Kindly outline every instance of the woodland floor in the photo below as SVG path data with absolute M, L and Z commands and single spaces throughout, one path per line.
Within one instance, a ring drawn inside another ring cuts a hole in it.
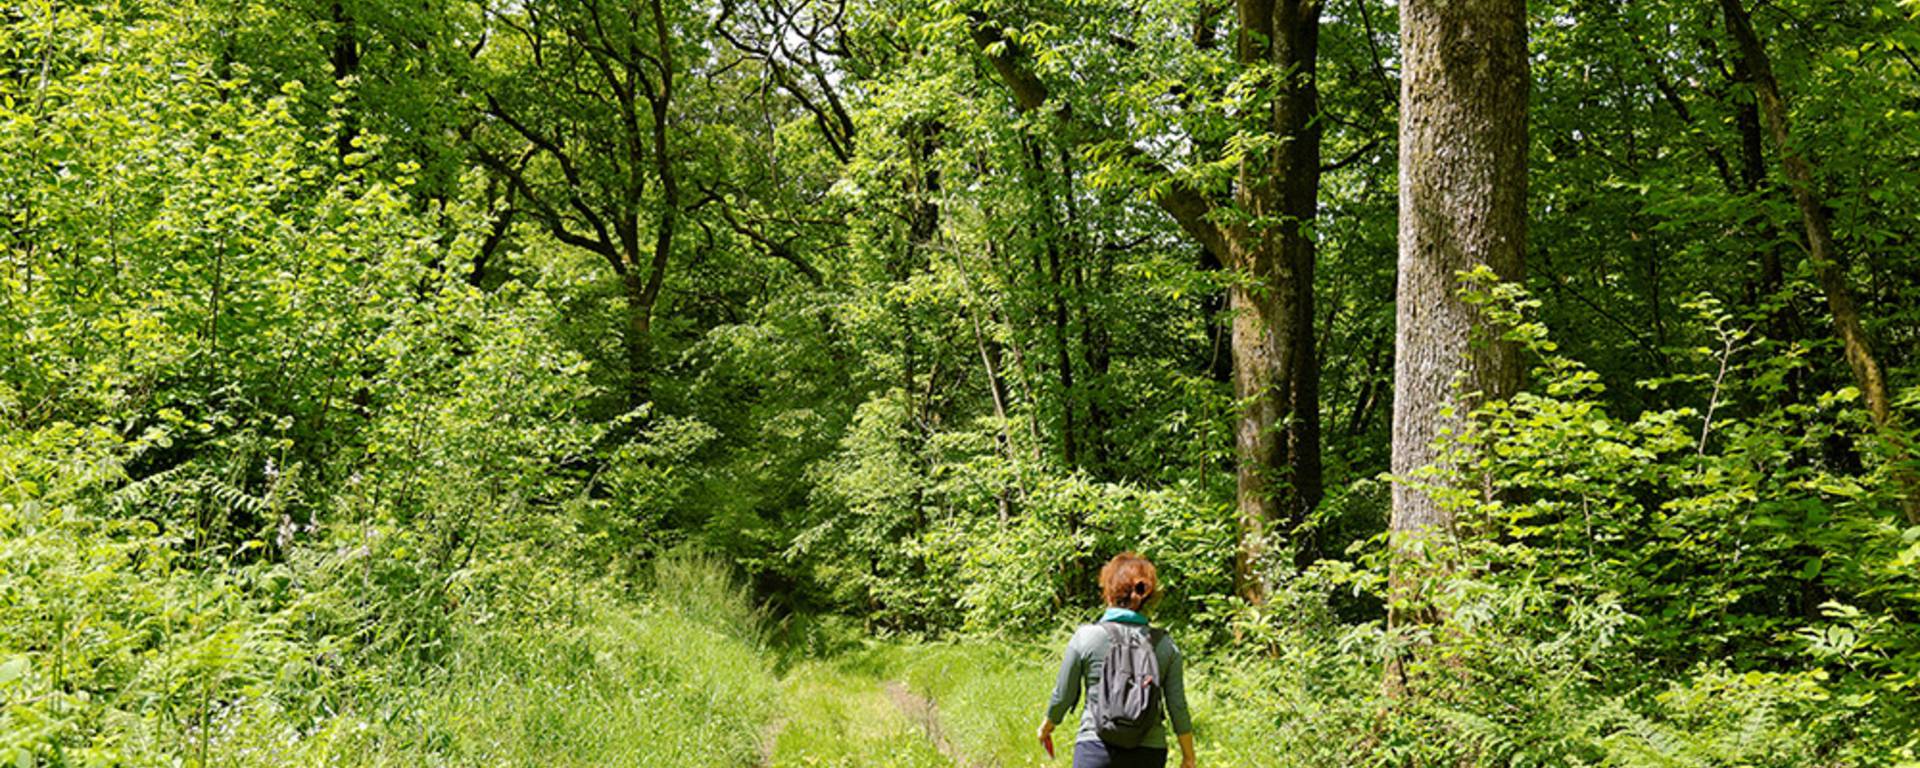
M 834 766 L 840 768 L 872 766 L 984 768 L 1009 764 L 991 755 L 972 755 L 950 740 L 939 703 L 903 680 L 888 679 L 858 671 L 836 669 L 827 663 L 810 662 L 791 670 L 782 682 L 781 715 L 769 725 L 762 767 L 779 768 L 806 766 Z
M 987 765 L 971 760 L 946 738 L 936 703 L 903 682 L 832 670 L 818 664 L 808 664 L 796 670 L 782 682 L 782 716 L 771 725 L 764 765 L 773 768 L 792 766 L 962 766 L 966 768 Z

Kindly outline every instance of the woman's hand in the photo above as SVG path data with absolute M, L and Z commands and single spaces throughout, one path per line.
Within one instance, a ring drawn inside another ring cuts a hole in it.
M 1196 768 L 1196 755 L 1192 733 L 1184 733 L 1177 736 L 1179 746 L 1182 753 L 1181 768 Z
M 1050 758 L 1054 757 L 1054 748 L 1052 734 L 1056 724 L 1050 720 L 1044 719 L 1037 732 L 1038 739 Z

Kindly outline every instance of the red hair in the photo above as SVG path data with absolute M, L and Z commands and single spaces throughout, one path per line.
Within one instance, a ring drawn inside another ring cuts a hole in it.
M 1156 569 L 1152 563 L 1140 555 L 1129 551 L 1115 556 L 1101 570 L 1099 579 L 1105 601 L 1110 606 L 1139 610 L 1158 590 Z

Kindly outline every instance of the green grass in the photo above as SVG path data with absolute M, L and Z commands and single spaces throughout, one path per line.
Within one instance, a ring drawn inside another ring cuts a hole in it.
M 316 753 L 301 762 L 344 765 L 549 766 L 662 765 L 687 766 L 739 766 L 757 763 L 764 731 L 778 709 L 780 687 L 763 652 L 748 641 L 688 617 L 673 607 L 642 608 L 605 606 L 571 626 L 512 626 L 469 632 L 442 685 L 415 689 L 403 699 L 371 702 L 353 718 L 343 718 L 319 736 Z
M 975 764 L 1011 768 L 1063 765 L 1065 756 L 1049 762 L 1033 737 L 1053 684 L 1064 633 L 1047 644 L 986 638 L 950 643 L 876 644 L 860 660 L 870 675 L 898 679 L 937 702 L 948 739 Z M 1338 717 L 1321 711 L 1329 705 L 1311 700 L 1287 701 L 1292 717 L 1277 719 L 1274 697 L 1283 690 L 1298 693 L 1311 690 L 1302 679 L 1288 679 L 1281 665 L 1217 663 L 1189 658 L 1186 689 L 1195 724 L 1198 755 L 1202 764 L 1221 766 L 1259 765 L 1264 766 L 1347 764 L 1350 746 L 1315 730 Z M 1075 710 L 1056 734 L 1056 751 L 1068 752 L 1080 712 Z
M 769 667 L 755 649 L 730 636 L 664 609 L 645 616 L 614 613 L 577 637 L 505 637 L 497 648 L 484 648 L 473 665 L 457 674 L 461 683 L 436 702 L 441 720 L 454 725 L 456 752 L 480 764 L 549 765 L 731 765 L 749 762 L 759 753 L 758 733 L 772 716 L 777 694 Z
M 340 699 L 335 712 L 308 728 L 289 728 L 287 718 L 265 710 L 233 713 L 231 730 L 208 755 L 210 765 L 469 766 L 644 766 L 735 767 L 761 764 L 784 691 L 762 634 L 760 618 L 745 592 L 728 578 L 724 564 L 696 556 L 669 556 L 660 560 L 653 587 L 642 602 L 616 597 L 593 585 L 562 580 L 510 591 L 519 600 L 461 617 L 447 657 L 430 669 L 411 671 L 399 663 L 372 668 L 374 676 Z
M 875 645 L 860 662 L 871 674 L 899 680 L 937 703 L 944 730 L 954 747 L 974 763 L 1012 768 L 1061 764 L 1065 758 L 1050 764 L 1034 737 L 1053 680 L 1054 668 L 1039 646 L 995 640 L 982 640 L 960 644 L 940 643 Z M 1070 735 L 1056 746 L 1070 749 Z
M 568 590 L 569 607 L 538 599 L 461 627 L 442 666 L 404 679 L 374 679 L 341 700 L 338 712 L 304 729 L 262 697 L 254 710 L 229 712 L 230 727 L 208 756 L 211 765 L 468 766 L 645 766 L 823 768 L 932 768 L 955 765 L 1024 768 L 1067 765 L 1077 711 L 1059 734 L 1060 755 L 1049 761 L 1033 738 L 1066 636 L 1026 641 L 986 638 L 938 643 L 866 639 L 831 621 L 788 620 L 793 640 L 777 648 L 766 643 L 766 622 L 721 564 L 695 556 L 663 558 L 646 597 L 637 603 L 590 589 Z M 1282 702 L 1275 692 L 1311 689 L 1276 664 L 1194 664 L 1189 684 L 1203 762 L 1212 765 L 1303 765 L 1298 743 L 1314 722 L 1312 701 Z
M 794 668 L 785 681 L 778 735 L 770 762 L 776 768 L 882 766 L 906 768 L 929 768 L 953 765 L 926 737 L 921 724 L 913 721 L 887 692 L 882 682 L 867 675 L 842 670 L 826 663 L 806 662 Z
M 643 606 L 601 605 L 573 626 L 471 629 L 444 682 L 345 716 L 309 740 L 306 755 L 277 757 L 283 763 L 390 766 L 583 766 L 620 765 L 932 768 L 956 764 L 1018 768 L 1067 765 L 1077 711 L 1058 735 L 1060 756 L 1049 761 L 1032 737 L 1055 673 L 1055 650 L 1042 643 L 983 638 L 947 643 L 867 641 L 827 659 L 798 657 L 778 676 L 770 648 L 739 634 L 745 622 L 708 604 L 689 611 L 660 599 Z M 1301 702 L 1287 728 L 1276 722 L 1269 698 L 1249 707 L 1247 689 L 1269 696 L 1289 682 L 1272 678 L 1271 665 L 1211 667 L 1202 661 L 1188 679 L 1203 765 L 1303 765 L 1299 730 L 1311 726 L 1311 702 Z M 952 756 L 941 753 L 916 698 L 934 703 L 935 728 Z
M 1031 736 L 1050 690 L 1064 633 L 1036 641 L 980 637 L 951 642 L 886 641 L 859 637 L 833 621 L 795 621 L 805 642 L 774 647 L 764 641 L 763 622 L 736 588 L 721 578 L 662 578 L 640 603 L 568 586 L 570 606 L 500 611 L 491 621 L 466 621 L 439 666 L 411 672 L 398 663 L 370 668 L 337 696 L 316 693 L 327 713 L 317 719 L 288 705 L 286 690 L 268 685 L 215 711 L 210 731 L 189 731 L 164 744 L 136 727 L 106 747 L 130 755 L 181 754 L 175 765 L 198 765 L 201 746 L 208 766 L 664 766 L 752 768 L 1033 768 L 1067 765 L 1076 711 L 1059 734 L 1060 755 L 1049 761 Z M 1377 670 L 1300 643 L 1282 645 L 1278 659 L 1192 652 L 1187 682 L 1202 766 L 1292 766 L 1402 765 L 1475 728 L 1502 735 L 1469 710 L 1417 720 L 1379 707 Z M 1719 766 L 1725 754 L 1784 755 L 1766 765 L 1898 764 L 1801 759 L 1784 736 L 1755 740 L 1777 730 L 1775 712 L 1821 692 L 1793 681 L 1740 674 L 1669 695 L 1667 706 L 1692 720 L 1601 713 L 1580 728 L 1612 728 L 1603 758 L 1586 764 Z M 71 751 L 52 764 L 167 764 L 97 757 Z M 1729 707 L 1724 692 L 1746 690 L 1768 709 Z M 1455 764 L 1515 765 L 1490 752 Z M 1545 712 L 1543 723 L 1569 722 L 1570 718 Z

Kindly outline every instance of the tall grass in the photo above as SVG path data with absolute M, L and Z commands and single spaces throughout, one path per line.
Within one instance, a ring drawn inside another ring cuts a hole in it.
M 687 554 L 661 560 L 656 571 L 657 590 L 637 605 L 586 589 L 576 607 L 541 615 L 505 618 L 460 630 L 455 651 L 441 679 L 425 686 L 400 687 L 356 703 L 354 711 L 327 724 L 297 763 L 366 766 L 739 766 L 757 764 L 764 750 L 763 740 L 779 706 L 780 687 L 761 644 L 758 614 L 719 561 Z
M 683 547 L 671 550 L 655 560 L 649 594 L 652 604 L 670 607 L 686 619 L 724 633 L 737 640 L 756 646 L 764 644 L 766 632 L 766 616 L 746 585 L 737 578 L 730 563 L 701 550 Z

